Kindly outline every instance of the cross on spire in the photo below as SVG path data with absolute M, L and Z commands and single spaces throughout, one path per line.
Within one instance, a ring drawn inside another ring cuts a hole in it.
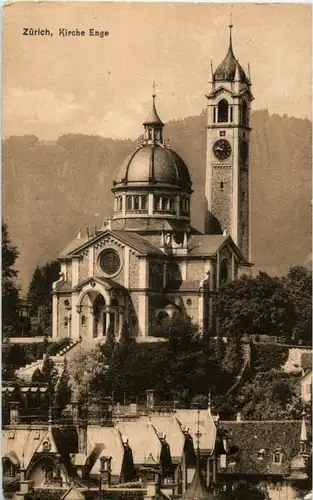
M 197 458 L 199 461 L 200 455 L 200 439 L 202 434 L 200 432 L 200 409 L 198 409 L 197 412 L 197 430 L 196 434 L 197 452 Z
M 156 96 L 155 91 L 156 93 L 156 84 L 154 80 L 153 82 L 153 91 L 152 96 L 154 100 Z
M 232 19 L 232 13 L 233 5 L 231 5 L 230 20 L 229 28 L 230 30 L 230 46 L 232 46 L 232 30 L 233 26 Z

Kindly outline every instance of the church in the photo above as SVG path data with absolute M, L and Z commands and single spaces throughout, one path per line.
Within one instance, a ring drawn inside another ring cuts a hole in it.
M 140 146 L 117 168 L 112 187 L 114 199 L 113 217 L 90 234 L 81 234 L 64 249 L 59 257 L 61 269 L 60 278 L 53 286 L 53 339 L 68 338 L 89 343 L 105 341 L 109 326 L 118 341 L 123 323 L 127 321 L 132 336 L 139 341 L 153 341 L 153 333 L 166 319 L 182 313 L 196 323 L 204 337 L 215 333 L 214 300 L 221 284 L 250 271 L 249 206 L 249 141 L 251 129 L 249 123 L 252 100 L 250 70 L 246 73 L 234 55 L 232 43 L 232 26 L 230 26 L 230 36 L 227 54 L 214 72 L 211 62 L 211 80 L 207 98 L 206 211 L 206 225 L 204 235 L 192 227 L 190 215 L 191 196 L 195 196 L 188 168 L 183 159 L 166 144 L 163 137 L 164 124 L 158 114 L 154 94 L 149 115 L 143 123 L 143 138 Z

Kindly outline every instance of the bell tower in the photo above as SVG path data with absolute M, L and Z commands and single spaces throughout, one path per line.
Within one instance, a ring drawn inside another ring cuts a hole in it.
M 248 261 L 250 256 L 249 199 L 249 145 L 251 128 L 250 127 L 250 109 L 252 100 L 250 70 L 248 66 L 248 76 L 235 57 L 232 44 L 232 24 L 230 24 L 229 48 L 224 59 L 214 72 L 211 62 L 211 71 L 210 92 L 206 96 L 208 100 L 207 109 L 207 147 L 206 170 L 206 199 L 207 203 L 206 234 L 220 234 L 224 232 L 229 233 Z

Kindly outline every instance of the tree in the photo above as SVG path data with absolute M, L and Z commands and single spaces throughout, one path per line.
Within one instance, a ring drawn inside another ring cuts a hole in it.
M 13 267 L 19 254 L 17 248 L 11 244 L 11 242 L 6 224 L 2 220 L 2 328 L 4 332 L 17 329 L 19 322 L 19 294 L 16 282 L 17 272 Z
M 55 406 L 61 411 L 71 402 L 71 398 L 72 392 L 70 385 L 70 380 L 66 358 L 64 361 L 64 366 L 63 371 L 59 379 L 56 387 L 55 396 Z
M 228 485 L 218 493 L 217 498 L 219 500 L 269 500 L 269 495 L 265 487 L 254 484 L 248 483 L 244 481 L 241 481 L 231 486 Z
M 89 397 L 97 391 L 103 396 L 105 389 L 102 384 L 104 375 L 107 369 L 107 361 L 100 347 L 101 346 L 96 346 L 91 349 L 85 349 L 81 348 L 75 353 L 73 357 L 68 363 L 68 370 L 70 378 L 70 384 L 73 392 L 78 395 L 79 403 L 91 398 Z M 98 390 L 100 383 L 102 392 Z
M 228 342 L 226 347 L 226 351 L 222 361 L 222 366 L 223 370 L 230 374 L 235 375 L 233 374 L 238 374 L 243 362 L 242 347 L 239 336 L 235 338 L 230 338 Z
M 190 318 L 184 315 L 180 314 L 176 314 L 173 318 L 170 318 L 165 328 L 164 335 L 165 333 L 165 338 L 168 338 L 170 347 L 174 353 L 186 351 L 193 348 L 192 347 L 198 338 L 198 329 L 197 325 L 193 324 Z
M 112 323 L 110 323 L 107 331 L 106 346 L 108 347 L 109 353 L 113 354 L 112 353 L 116 343 L 115 338 L 114 328 L 114 324 Z
M 301 266 L 297 266 L 290 269 L 284 281 L 285 288 L 290 300 L 294 306 L 295 314 L 295 324 L 292 332 L 294 337 L 301 340 L 307 344 L 311 344 L 312 340 L 312 272 Z
M 48 385 L 48 391 L 52 400 L 54 399 L 55 391 L 57 383 L 59 376 L 54 362 L 49 355 L 44 355 L 44 357 L 41 371 L 44 383 L 45 381 Z
M 241 335 L 245 333 L 249 334 L 286 335 L 290 336 L 294 328 L 296 318 L 295 313 L 295 308 L 285 287 L 282 279 L 276 277 L 272 277 L 261 271 L 256 278 L 248 276 L 244 276 L 237 280 L 225 283 L 220 289 L 217 301 L 217 311 L 220 329 L 222 334 L 229 336 L 234 336 Z
M 130 334 L 129 324 L 128 323 L 126 319 L 123 323 L 121 331 L 120 340 L 120 344 L 123 345 L 129 345 L 132 341 L 133 340 Z
M 31 316 L 38 318 L 38 328 L 42 334 L 51 334 L 52 318 L 52 299 L 51 297 L 52 285 L 59 277 L 59 262 L 55 261 L 45 263 L 45 265 L 41 267 L 37 266 L 34 271 L 29 287 L 27 296 L 27 300 L 31 307 Z

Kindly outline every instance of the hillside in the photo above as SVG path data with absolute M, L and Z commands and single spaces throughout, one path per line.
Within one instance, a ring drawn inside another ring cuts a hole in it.
M 22 287 L 26 289 L 34 267 L 56 257 L 62 249 L 76 234 L 80 227 L 83 232 L 86 226 L 100 225 L 102 219 L 111 215 L 113 197 L 110 190 L 117 166 L 136 146 L 136 140 L 115 140 L 95 136 L 75 135 L 63 135 L 54 143 L 43 143 L 34 136 L 10 137 L 3 141 L 3 216 L 8 225 L 11 238 L 20 251 L 18 263 L 19 277 Z M 252 115 L 251 166 L 251 179 L 252 259 L 255 264 L 271 273 L 283 273 L 292 265 L 307 263 L 311 249 L 311 123 L 307 120 L 275 115 L 269 116 L 268 111 L 254 111 Z M 203 230 L 204 214 L 205 151 L 205 114 L 169 122 L 165 129 L 165 137 L 171 137 L 170 146 L 182 156 L 189 167 L 195 192 L 192 204 L 193 226 Z

